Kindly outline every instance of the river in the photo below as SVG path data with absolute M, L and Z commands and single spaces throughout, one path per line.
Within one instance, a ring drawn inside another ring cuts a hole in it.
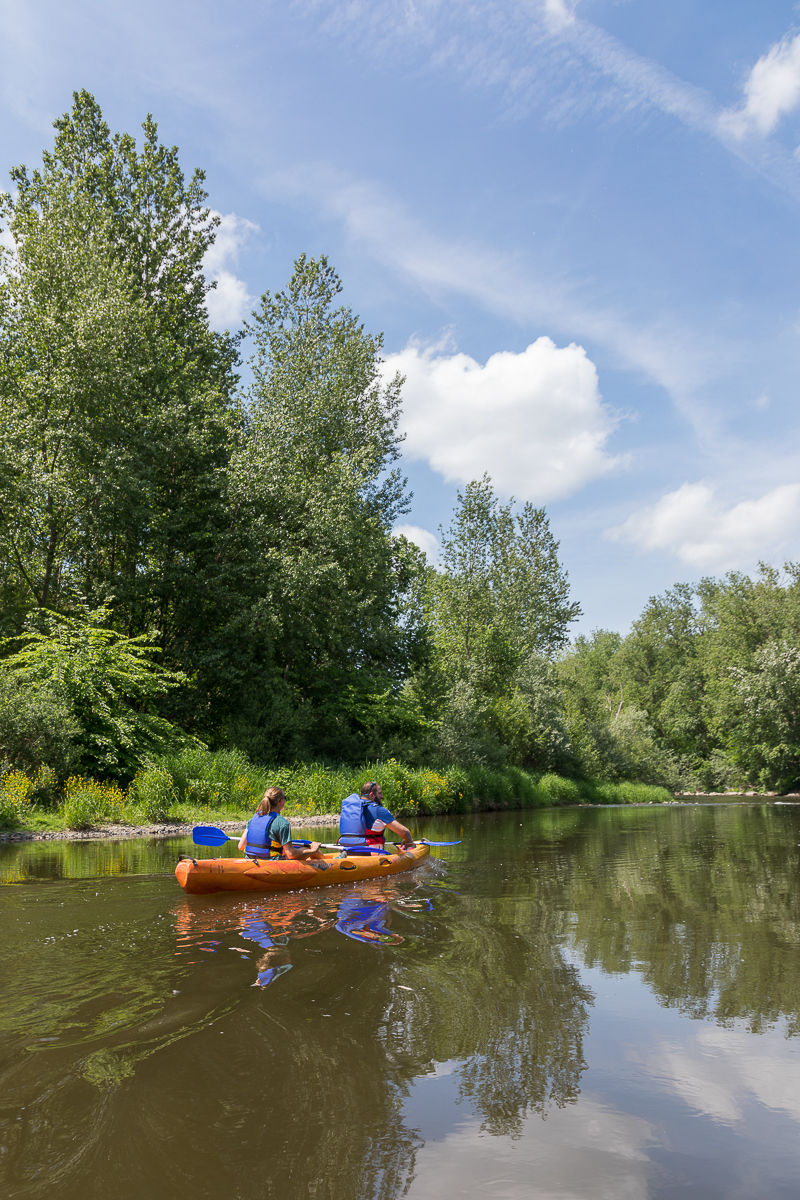
M 448 1200 L 463 1197 L 538 1200 L 770 1200 L 800 1193 L 800 900 L 797 895 L 800 805 L 743 804 L 541 811 L 426 820 L 425 836 L 464 839 L 416 872 L 377 883 L 286 894 L 185 897 L 172 874 L 183 840 L 13 844 L 0 848 L 0 1192 L 11 1200 L 164 1200 L 175 1195 L 232 1200 Z

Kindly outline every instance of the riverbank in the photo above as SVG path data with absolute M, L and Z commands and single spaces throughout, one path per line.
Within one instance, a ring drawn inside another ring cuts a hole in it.
M 156 837 L 166 828 L 248 820 L 268 786 L 277 785 L 284 789 L 287 800 L 285 814 L 294 823 L 327 823 L 326 814 L 337 813 L 345 795 L 359 791 L 365 780 L 375 780 L 382 788 L 385 806 L 405 821 L 419 817 L 590 804 L 660 804 L 673 799 L 665 788 L 642 783 L 582 780 L 510 766 L 412 767 L 392 759 L 353 766 L 306 763 L 274 767 L 255 765 L 237 750 L 211 752 L 195 746 L 145 765 L 126 788 L 113 781 L 74 776 L 57 788 L 51 772 L 32 779 L 19 770 L 0 778 L 0 827 L 47 840 L 62 829 L 81 832 L 105 828 L 157 829 Z
M 110 823 L 79 830 L 65 828 L 45 830 L 18 829 L 14 830 L 0 830 L 0 843 L 10 843 L 36 841 L 50 841 L 121 840 L 147 837 L 161 839 L 191 836 L 194 824 L 168 822 L 148 825 L 135 825 Z M 339 818 L 338 814 L 323 814 L 291 820 L 293 828 L 310 828 L 337 825 Z M 232 835 L 243 832 L 247 824 L 246 820 L 223 821 L 215 822 L 217 827 Z
M 34 829 L 0 829 L 0 843 L 14 843 L 60 841 L 114 841 L 147 838 L 160 840 L 190 836 L 195 824 L 207 822 L 205 816 L 202 822 L 169 821 L 157 824 L 136 824 L 107 823 L 78 830 L 66 828 Z M 623 807 L 627 808 L 669 806 L 694 806 L 706 799 L 718 804 L 757 804 L 765 802 L 793 804 L 800 804 L 800 793 L 787 793 L 785 798 L 776 793 L 749 792 L 706 792 L 680 793 L 673 798 L 616 804 L 606 804 L 601 807 Z M 293 829 L 338 826 L 339 812 L 290 818 Z M 247 819 L 215 820 L 213 824 L 234 836 L 242 832 L 247 824 Z M 556 807 L 569 809 L 595 807 L 599 805 L 584 802 Z M 486 806 L 480 811 L 510 811 Z

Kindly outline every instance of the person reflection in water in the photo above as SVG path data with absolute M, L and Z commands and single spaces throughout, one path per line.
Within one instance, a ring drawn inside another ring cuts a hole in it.
M 346 937 L 364 942 L 397 945 L 405 941 L 400 935 L 393 933 L 387 928 L 391 912 L 388 902 L 384 898 L 370 900 L 362 895 L 350 894 L 344 898 L 339 906 L 335 928 Z
M 317 912 L 309 907 L 307 898 L 298 898 L 293 904 L 290 897 L 284 897 L 280 912 L 273 914 L 261 913 L 244 921 L 241 932 L 243 937 L 254 941 L 267 952 L 257 961 L 258 976 L 254 986 L 266 987 L 293 967 L 288 946 L 290 938 L 310 937 L 334 924 L 329 915 Z
M 350 939 L 372 944 L 399 945 L 405 940 L 388 928 L 391 918 L 390 904 L 382 893 L 367 895 L 360 891 L 349 893 L 342 899 L 334 913 L 331 906 L 321 911 L 308 907 L 307 899 L 298 898 L 293 904 L 288 896 L 284 898 L 279 911 L 268 913 L 262 910 L 248 917 L 244 922 L 241 930 L 242 936 L 262 947 L 265 952 L 257 961 L 258 976 L 254 986 L 265 988 L 292 968 L 289 940 L 308 938 L 334 926 L 337 931 Z

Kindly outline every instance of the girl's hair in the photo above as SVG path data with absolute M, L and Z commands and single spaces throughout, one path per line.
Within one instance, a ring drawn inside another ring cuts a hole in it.
M 286 798 L 283 790 L 279 787 L 274 786 L 267 789 L 262 800 L 258 806 L 257 811 L 257 816 L 265 815 L 274 810 L 279 800 Z

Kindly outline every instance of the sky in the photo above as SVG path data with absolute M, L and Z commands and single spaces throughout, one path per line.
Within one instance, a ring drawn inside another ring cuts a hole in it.
M 327 254 L 344 283 L 343 298 L 371 330 L 385 333 L 386 371 L 404 373 L 404 465 L 414 497 L 403 528 L 435 558 L 440 525 L 447 528 L 459 488 L 488 472 L 500 497 L 545 505 L 583 615 L 578 627 L 626 630 L 649 598 L 678 582 L 800 558 L 800 438 L 795 414 L 800 383 L 800 5 L 776 0 L 321 0 L 160 0 L 134 4 L 0 0 L 0 181 L 15 163 L 37 164 L 76 88 L 95 94 L 112 129 L 136 134 L 148 111 L 157 119 L 162 140 L 179 146 L 184 170 L 205 169 L 210 205 L 224 218 L 206 269 L 218 282 L 208 305 L 214 326 L 236 328 L 263 292 L 284 286 L 298 253 Z

